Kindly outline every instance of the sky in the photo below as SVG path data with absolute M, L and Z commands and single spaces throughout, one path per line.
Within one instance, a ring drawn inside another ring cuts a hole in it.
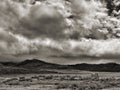
M 92 1 L 86 0 L 70 0 L 70 2 L 66 2 L 61 0 L 50 0 L 46 1 L 48 2 L 38 3 L 34 5 L 29 4 L 29 2 L 20 3 L 10 0 L 1 0 L 0 7 L 0 61 L 13 61 L 17 62 L 28 59 L 32 59 L 34 58 L 53 63 L 64 64 L 88 63 L 102 63 L 113 62 L 120 63 L 120 39 L 118 38 L 110 37 L 110 35 L 108 35 L 108 31 L 106 29 L 110 28 L 115 29 L 115 24 L 118 28 L 119 30 L 120 23 L 119 19 L 107 15 L 107 8 L 105 8 L 104 4 L 98 1 L 90 0 Z M 75 14 L 75 18 L 71 19 L 72 18 L 66 18 L 73 14 L 74 16 Z M 85 38 L 90 35 L 91 35 L 96 39 L 90 38 Z

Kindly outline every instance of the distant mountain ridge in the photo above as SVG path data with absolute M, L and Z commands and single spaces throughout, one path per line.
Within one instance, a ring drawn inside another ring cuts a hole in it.
M 87 64 L 83 63 L 83 64 L 69 65 L 75 69 L 89 71 L 93 71 L 106 72 L 120 72 L 120 64 L 115 63 L 111 63 L 99 64 Z
M 33 73 L 59 73 L 59 69 L 60 70 L 77 70 L 90 71 L 105 72 L 120 72 L 120 64 L 114 63 L 98 64 L 88 64 L 84 63 L 80 64 L 68 65 L 62 65 L 56 64 L 45 62 L 41 60 L 35 59 L 31 60 L 26 60 L 18 63 L 12 62 L 0 62 L 0 74 L 22 74 L 26 73 L 24 74 Z M 54 71 L 55 69 L 56 71 Z M 58 72 L 56 72 L 57 70 Z

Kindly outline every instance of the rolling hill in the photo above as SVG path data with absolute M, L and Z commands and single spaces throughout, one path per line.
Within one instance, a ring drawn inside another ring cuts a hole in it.
M 86 64 L 86 63 L 71 65 L 62 65 L 56 64 L 45 62 L 41 60 L 35 59 L 31 60 L 26 60 L 18 63 L 12 62 L 0 62 L 0 74 L 22 74 L 37 73 L 59 73 L 59 70 L 77 70 L 90 71 L 105 72 L 120 72 L 120 65 L 116 63 L 112 63 L 100 64 Z

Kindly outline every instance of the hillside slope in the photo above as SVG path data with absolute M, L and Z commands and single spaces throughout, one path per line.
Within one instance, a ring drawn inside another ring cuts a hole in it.
M 2 67 L 0 67 L 0 74 L 23 74 L 27 73 L 25 74 L 34 73 L 42 73 L 40 74 L 49 73 L 60 73 L 61 70 L 75 70 L 90 71 L 105 72 L 120 72 L 120 65 L 115 63 L 98 64 L 88 64 L 82 63 L 84 64 L 67 65 L 62 65 L 50 63 L 35 59 L 31 60 L 26 60 L 22 62 L 16 63 L 12 63 L 8 64 L 8 62 L 4 62 L 1 62 L 0 65 L 1 63 Z

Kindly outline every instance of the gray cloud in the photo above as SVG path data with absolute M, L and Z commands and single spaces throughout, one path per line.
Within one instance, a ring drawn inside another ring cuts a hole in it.
M 75 0 L 74 4 L 70 8 L 72 7 L 73 9 L 72 13 L 77 14 L 77 19 L 72 19 L 65 18 L 64 13 L 64 9 L 59 8 L 61 9 L 56 8 L 56 6 L 52 6 L 51 4 L 45 5 L 44 4 L 40 5 L 32 5 L 14 2 L 13 2 L 9 0 L 2 0 L 0 4 L 0 53 L 1 57 L 6 55 L 6 59 L 13 58 L 13 56 L 15 61 L 17 57 L 18 59 L 22 58 L 23 59 L 28 57 L 32 57 L 45 58 L 49 59 L 49 56 L 60 56 L 59 59 L 62 57 L 62 58 L 67 59 L 71 58 L 72 59 L 79 59 L 86 60 L 82 58 L 89 58 L 90 60 L 95 59 L 94 61 L 97 59 L 116 59 L 118 60 L 120 53 L 120 39 L 96 40 L 99 39 L 104 39 L 104 33 L 100 34 L 102 30 L 101 30 L 104 24 L 106 28 L 107 27 L 114 28 L 114 24 L 111 22 L 113 22 L 118 26 L 120 25 L 118 20 L 115 18 L 108 17 L 101 3 L 94 2 L 94 0 L 90 2 L 90 1 L 87 2 L 83 0 Z M 90 35 L 95 37 L 95 39 L 86 39 L 86 36 Z M 65 28 L 71 23 L 68 22 L 71 22 L 73 26 L 71 31 L 69 28 Z M 57 57 L 52 57 L 53 60 Z M 67 56 L 63 56 L 63 54 L 65 55 Z M 102 6 L 102 11 L 101 9 Z
M 56 39 L 64 38 L 66 37 L 64 31 L 66 27 L 65 25 L 65 21 L 63 17 L 54 7 L 50 6 L 47 6 L 43 5 L 41 6 L 33 6 L 31 7 L 29 12 L 25 17 L 21 18 L 20 23 L 18 23 L 18 27 L 15 28 L 14 33 L 23 35 L 24 36 L 30 38 L 44 37 L 55 38 L 53 39 L 58 38 Z M 19 28 L 19 30 L 16 29 Z

